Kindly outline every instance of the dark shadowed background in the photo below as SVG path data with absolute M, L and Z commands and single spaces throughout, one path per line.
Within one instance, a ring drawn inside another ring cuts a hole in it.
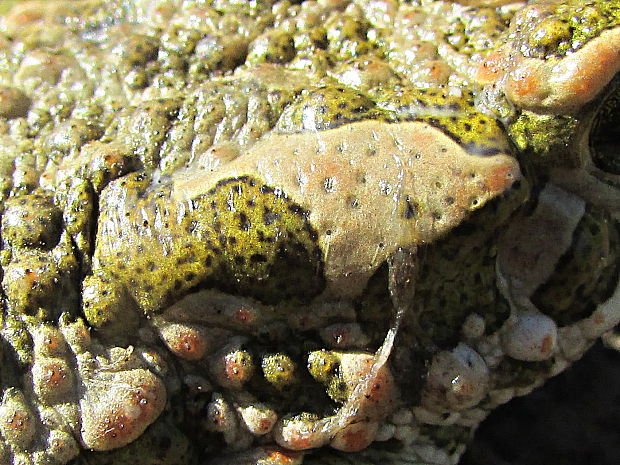
M 472 445 L 461 461 L 461 465 L 615 465 L 620 464 L 620 353 L 604 347 L 599 341 L 593 349 L 564 373 L 552 379 L 528 396 L 514 400 L 495 411 L 481 426 Z

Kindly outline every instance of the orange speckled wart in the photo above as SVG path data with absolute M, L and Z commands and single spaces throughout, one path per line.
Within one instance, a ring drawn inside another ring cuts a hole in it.
M 499 404 L 527 393 L 580 358 L 592 343 L 620 321 L 619 132 L 620 3 L 616 1 L 262 0 L 69 0 L 12 2 L 0 10 L 0 462 L 12 465 L 197 464 L 457 464 L 477 425 Z

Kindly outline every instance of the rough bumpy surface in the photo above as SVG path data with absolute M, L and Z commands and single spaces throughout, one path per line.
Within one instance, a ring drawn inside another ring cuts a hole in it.
M 620 3 L 616 1 L 531 1 L 263 0 L 76 0 L 55 2 L 9 2 L 0 19 L 0 463 L 14 465 L 185 465 L 456 464 L 479 423 L 497 406 L 529 392 L 566 368 L 620 321 L 620 161 L 617 138 L 620 133 Z

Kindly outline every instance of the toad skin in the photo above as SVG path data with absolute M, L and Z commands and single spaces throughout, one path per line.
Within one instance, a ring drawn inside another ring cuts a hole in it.
M 457 463 L 476 426 L 497 406 L 536 387 L 580 358 L 592 343 L 620 321 L 619 134 L 620 2 L 599 0 L 559 2 L 343 0 L 291 1 L 80 0 L 17 2 L 0 17 L 0 360 L 0 462 L 10 464 L 186 464 Z

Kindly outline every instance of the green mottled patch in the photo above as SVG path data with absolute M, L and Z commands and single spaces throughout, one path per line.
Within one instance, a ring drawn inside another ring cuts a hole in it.
M 323 350 L 319 350 L 309 354 L 308 359 L 308 369 L 311 375 L 319 382 L 326 386 L 326 391 L 330 398 L 337 402 L 345 402 L 351 394 L 351 388 L 349 384 L 344 381 L 340 372 L 340 354 L 336 352 Z
M 268 354 L 262 359 L 261 363 L 264 379 L 270 384 L 280 391 L 288 389 L 298 381 L 298 378 L 296 373 L 297 369 L 296 363 L 286 354 L 282 353 Z
M 557 164 L 559 158 L 562 162 L 566 162 L 567 152 L 566 147 L 577 129 L 578 120 L 572 116 L 560 115 L 541 115 L 527 111 L 523 111 L 515 122 L 508 127 L 508 132 L 512 140 L 517 147 L 520 153 L 524 153 L 529 155 L 528 161 L 534 166 L 544 167 Z
M 489 204 L 458 227 L 446 238 L 426 248 L 421 253 L 423 260 L 419 280 L 416 286 L 416 307 L 419 313 L 419 326 L 428 337 L 441 347 L 451 347 L 460 340 L 462 325 L 469 314 L 476 313 L 485 320 L 487 335 L 499 329 L 510 313 L 509 305 L 501 296 L 496 284 L 496 247 L 494 239 L 499 228 L 509 219 L 515 208 L 521 204 L 528 191 L 523 188 Z
M 159 41 L 157 38 L 148 36 L 143 34 L 131 34 L 119 41 L 114 50 L 120 61 L 120 65 L 130 68 L 133 67 L 140 67 L 145 65 L 150 61 L 156 59 L 159 47 Z
M 15 354 L 19 363 L 23 365 L 28 365 L 32 363 L 34 350 L 33 342 L 28 330 L 26 323 L 17 315 L 7 314 L 3 314 L 3 335 L 7 342 L 11 347 Z M 2 372 L 4 379 L 4 371 L 10 368 L 10 365 L 3 365 Z
M 585 2 L 578 0 L 573 0 L 561 3 L 552 13 L 545 16 L 529 31 L 524 51 L 525 56 L 540 58 L 552 56 L 562 56 L 577 51 L 590 40 L 599 36 L 605 30 L 620 26 L 620 2 L 616 0 L 597 0 Z
M 251 295 L 268 302 L 295 299 L 307 299 L 319 293 L 323 286 L 321 252 L 317 244 L 317 235 L 308 223 L 308 213 L 293 203 L 281 192 L 248 177 L 223 179 L 205 193 L 189 201 L 176 204 L 161 190 L 146 195 L 149 179 L 142 175 L 132 175 L 122 180 L 119 187 L 139 198 L 140 206 L 121 212 L 112 205 L 101 213 L 100 222 L 113 225 L 120 221 L 126 222 L 129 233 L 124 233 L 119 237 L 106 237 L 107 232 L 100 233 L 98 249 L 96 255 L 99 265 L 97 273 L 122 283 L 144 311 L 151 312 L 165 307 L 197 286 L 211 285 L 236 294 Z M 115 226 L 110 226 L 109 234 L 115 232 Z
M 219 260 L 224 277 L 228 278 L 231 286 L 236 292 L 249 293 L 271 303 L 296 297 L 307 299 L 317 294 L 323 286 L 321 252 L 317 244 L 318 237 L 308 222 L 308 213 L 289 200 L 283 192 L 266 185 L 260 185 L 250 177 L 228 179 L 218 182 L 217 186 L 197 201 L 198 209 L 202 206 L 209 214 L 215 234 L 215 247 L 221 250 Z M 215 277 L 219 282 L 222 278 Z
M 325 86 L 303 92 L 299 98 L 283 112 L 276 126 L 276 130 L 283 133 L 291 133 L 305 131 L 311 131 L 331 129 L 352 122 L 369 119 L 387 119 L 386 114 L 377 108 L 374 102 L 363 94 L 344 86 Z
M 422 121 L 440 129 L 453 138 L 470 153 L 484 155 L 493 155 L 501 152 L 505 153 L 510 151 L 510 146 L 504 130 L 498 120 L 477 110 L 475 105 L 473 92 L 463 91 L 461 95 L 451 95 L 446 87 L 430 90 L 410 88 L 402 88 L 388 91 L 378 96 L 377 106 L 393 115 L 393 119 L 400 121 Z
M 121 334 L 129 328 L 135 327 L 137 316 L 135 309 L 131 302 L 127 297 L 127 293 L 118 282 L 112 280 L 104 276 L 89 276 L 84 279 L 83 285 L 84 291 L 82 295 L 82 303 L 83 313 L 89 324 L 98 329 L 106 329 L 110 333 L 116 332 Z
M 158 99 L 148 100 L 138 105 L 118 129 L 117 139 L 121 140 L 123 144 L 130 148 L 140 160 L 145 168 L 154 168 L 160 159 L 160 149 L 173 123 L 177 118 L 181 103 L 179 99 Z
M 328 44 L 326 31 L 324 27 L 318 26 L 297 33 L 294 37 L 295 48 L 298 50 L 303 50 L 312 51 L 323 50 L 327 48 Z
M 6 201 L 1 230 L 3 241 L 6 247 L 16 247 L 21 248 L 25 247 L 42 248 L 48 249 L 53 247 L 58 243 L 63 224 L 62 213 L 54 203 L 53 199 L 48 195 L 41 193 L 35 193 L 11 198 Z
M 450 23 L 444 33 L 444 39 L 460 53 L 468 55 L 488 53 L 504 32 L 507 26 L 510 17 L 508 13 L 499 9 L 491 8 L 469 8 L 464 11 Z
M 262 63 L 287 63 L 295 57 L 295 46 L 293 37 L 289 32 L 278 30 L 273 30 L 267 32 L 260 36 L 250 45 L 248 55 L 246 61 L 249 64 L 254 65 Z
M 74 286 L 78 265 L 73 251 L 73 247 L 67 234 L 63 234 L 56 248 L 50 250 L 30 249 L 19 251 L 14 250 L 10 262 L 3 266 L 2 289 L 6 298 L 8 311 L 23 315 L 34 316 L 43 320 L 54 320 L 64 311 L 75 312 L 77 297 Z
M 364 21 L 357 20 L 349 16 L 339 14 L 335 14 L 326 22 L 325 26 L 328 43 L 328 51 L 337 59 L 347 59 L 357 57 L 368 53 L 372 48 L 367 38 L 367 33 L 370 25 Z
M 593 208 L 589 208 L 575 230 L 571 247 L 561 258 L 549 280 L 540 286 L 532 297 L 532 302 L 542 311 L 549 315 L 561 326 L 570 324 L 589 316 L 597 306 L 609 298 L 617 283 L 620 270 L 620 239 L 618 235 L 618 225 L 606 214 Z

